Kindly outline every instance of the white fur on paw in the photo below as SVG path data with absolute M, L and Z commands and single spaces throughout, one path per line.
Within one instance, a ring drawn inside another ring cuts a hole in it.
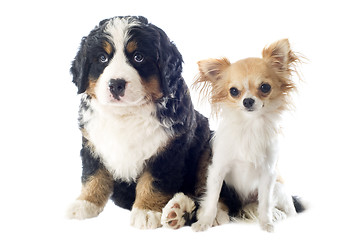
M 214 217 L 210 217 L 207 215 L 202 207 L 201 206 L 197 212 L 197 217 L 198 221 L 192 224 L 191 227 L 193 231 L 198 232 L 200 231 L 204 231 L 211 227 L 214 221 Z
M 203 231 L 204 231 L 211 227 L 212 223 L 205 219 L 206 220 L 200 220 L 196 222 L 191 225 L 192 230 L 196 232 Z
M 195 209 L 195 205 L 194 201 L 182 193 L 177 193 L 167 204 L 163 209 L 162 214 L 161 220 L 161 224 L 165 227 L 171 228 L 173 229 L 177 229 L 185 225 L 187 219 L 184 217 L 186 213 L 188 213 L 190 218 L 190 215 L 193 211 Z
M 249 203 L 251 204 L 247 204 L 242 210 L 240 216 L 241 220 L 249 221 L 253 222 L 254 221 L 259 221 L 258 210 L 258 204 L 256 203 Z M 288 217 L 286 213 L 283 211 L 277 208 L 273 208 L 272 215 L 272 221 L 275 222 L 286 219 Z
M 221 208 L 218 204 L 218 208 L 216 217 L 213 223 L 213 226 L 217 226 L 225 224 L 230 222 L 230 218 L 228 214 L 229 213 L 221 209 Z
M 96 205 L 95 204 L 85 200 L 76 200 L 69 206 L 67 210 L 66 215 L 69 219 L 79 219 L 79 220 L 96 217 L 97 216 L 102 212 L 103 208 Z
M 272 215 L 271 217 L 272 212 L 270 212 L 258 210 L 259 214 L 259 222 L 262 229 L 268 232 L 273 232 L 274 230 L 274 226 L 272 220 Z
M 227 212 L 221 209 L 221 205 L 218 203 L 217 209 L 215 213 L 210 212 L 206 212 L 205 213 L 204 208 L 200 207 L 200 208 L 197 215 L 198 221 L 191 226 L 193 230 L 197 232 L 200 231 L 204 231 L 213 226 L 216 226 L 224 224 L 230 222 L 230 218 Z
M 260 225 L 263 230 L 269 232 L 274 232 L 274 225 L 272 223 L 266 222 L 260 222 Z
M 272 217 L 273 222 L 275 222 L 283 220 L 287 218 L 288 216 L 286 213 L 276 208 L 274 208 L 273 211 L 273 219 Z M 290 216 L 292 215 L 288 215 Z
M 292 203 L 290 204 L 285 204 L 287 205 L 283 204 L 285 205 L 281 208 L 279 208 L 283 211 L 281 212 L 284 212 L 285 216 L 289 217 L 294 216 L 297 214 L 295 208 L 293 204 Z
M 161 226 L 161 220 L 160 222 L 161 217 L 161 213 L 149 210 L 134 208 L 131 211 L 130 224 L 134 227 L 141 229 L 155 229 Z
M 258 219 L 258 204 L 256 203 L 251 203 L 246 205 L 245 205 L 243 209 L 241 211 L 240 217 L 242 220 L 249 221 L 257 221 Z

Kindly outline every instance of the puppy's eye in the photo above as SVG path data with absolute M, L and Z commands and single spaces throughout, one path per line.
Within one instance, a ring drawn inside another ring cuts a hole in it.
M 143 62 L 144 58 L 144 56 L 140 53 L 135 53 L 133 58 L 135 62 L 139 63 Z
M 108 56 L 105 54 L 101 54 L 98 58 L 99 62 L 102 63 L 107 63 L 108 61 Z
M 270 92 L 271 88 L 271 85 L 266 83 L 265 83 L 261 85 L 260 88 L 261 92 L 266 93 Z
M 230 93 L 232 97 L 237 97 L 240 93 L 240 92 L 237 88 L 233 87 L 231 88 L 230 89 Z

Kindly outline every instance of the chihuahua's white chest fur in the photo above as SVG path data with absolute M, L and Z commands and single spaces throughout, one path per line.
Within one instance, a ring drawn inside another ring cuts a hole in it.
M 291 197 L 279 190 L 282 186 L 275 188 L 277 153 L 276 148 L 278 125 L 282 111 L 288 108 L 290 102 L 289 93 L 296 87 L 290 78 L 294 69 L 294 65 L 299 59 L 291 50 L 287 38 L 276 42 L 263 49 L 262 58 L 249 58 L 240 60 L 232 64 L 226 58 L 218 59 L 209 59 L 198 62 L 200 74 L 195 83 L 202 85 L 201 91 L 207 95 L 212 105 L 212 109 L 217 113 L 221 112 L 222 120 L 213 141 L 213 163 L 209 168 L 207 182 L 207 190 L 206 195 L 200 205 L 202 211 L 198 215 L 198 222 L 193 224 L 192 228 L 197 231 L 204 230 L 210 226 L 216 215 L 216 205 L 224 179 L 228 185 L 234 186 L 244 203 L 257 195 L 258 205 L 259 221 L 262 228 L 268 231 L 273 231 L 272 214 L 274 193 L 278 199 L 285 199 L 285 204 L 281 203 L 286 209 L 294 208 Z
M 226 171 L 225 179 L 226 183 L 233 186 L 237 191 L 244 202 L 246 202 L 247 198 L 256 193 L 260 183 L 261 175 L 265 172 L 274 173 L 277 159 L 276 155 L 277 149 L 277 128 L 275 119 L 267 117 L 256 117 L 250 116 L 253 112 L 246 115 L 250 115 L 239 118 L 238 116 L 235 116 L 240 113 L 229 111 L 222 113 L 226 116 L 220 125 L 213 142 L 214 156 L 213 161 L 213 165 Z
M 199 221 L 192 227 L 197 230 L 203 228 L 209 224 L 206 219 L 214 219 L 216 212 L 210 209 L 216 209 L 216 200 L 219 196 L 220 191 L 223 180 L 229 185 L 234 187 L 245 205 L 249 201 L 259 200 L 259 215 L 260 223 L 264 229 L 271 231 L 273 226 L 271 222 L 272 206 L 272 197 L 276 176 L 276 142 L 277 137 L 276 124 L 276 117 L 269 114 L 261 116 L 256 113 L 243 113 L 229 109 L 223 108 L 222 116 L 224 117 L 212 142 L 213 146 L 213 161 L 209 168 L 207 182 L 207 190 L 206 195 L 201 204 L 202 210 L 199 214 Z

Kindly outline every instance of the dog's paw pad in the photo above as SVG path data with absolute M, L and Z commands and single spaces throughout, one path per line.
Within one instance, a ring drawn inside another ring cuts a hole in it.
M 177 215 L 175 211 L 173 211 L 169 213 L 167 217 L 169 219 L 173 219 L 177 217 Z
M 170 208 L 176 208 L 180 209 L 181 208 L 179 204 L 180 203 L 176 203 Z
M 186 221 L 188 221 L 189 216 L 194 209 L 195 205 L 193 201 L 182 193 L 178 193 L 173 197 L 163 209 L 163 212 L 161 222 L 164 227 L 166 227 L 174 229 L 178 229 L 186 224 Z
M 171 221 L 167 222 L 168 226 L 174 229 L 177 229 L 181 227 L 181 225 L 178 225 L 178 220 L 169 220 Z

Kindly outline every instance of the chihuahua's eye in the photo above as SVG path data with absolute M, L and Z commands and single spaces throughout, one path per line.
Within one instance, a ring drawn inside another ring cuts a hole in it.
M 107 63 L 108 61 L 108 56 L 106 54 L 102 54 L 98 57 L 98 61 L 101 63 Z
M 143 62 L 144 58 L 144 56 L 140 53 L 135 53 L 133 58 L 135 62 L 139 63 Z
M 231 88 L 230 89 L 230 93 L 232 97 L 237 97 L 240 93 L 240 92 L 237 88 L 233 87 Z
M 261 92 L 266 93 L 270 92 L 271 88 L 271 85 L 266 83 L 265 83 L 261 85 L 260 88 Z

